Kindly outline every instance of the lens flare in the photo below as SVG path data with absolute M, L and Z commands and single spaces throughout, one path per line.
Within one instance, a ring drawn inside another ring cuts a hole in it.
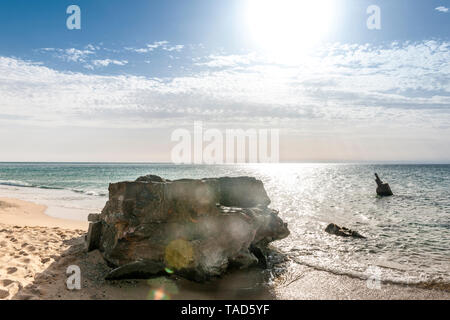
M 172 296 L 178 294 L 179 292 L 178 288 L 175 282 L 165 277 L 159 277 L 157 278 L 149 279 L 147 282 L 151 289 L 147 297 L 148 300 L 170 300 Z
M 168 274 L 172 274 L 175 272 L 169 268 L 166 267 L 165 270 Z
M 170 298 L 170 296 L 166 294 L 163 288 L 159 288 L 155 290 L 151 290 L 148 297 L 148 300 L 169 300 Z
M 192 263 L 194 256 L 194 250 L 192 246 L 188 241 L 181 239 L 176 239 L 169 243 L 166 248 L 165 253 L 165 259 L 168 266 L 170 270 L 175 269 L 182 269 L 188 267 Z

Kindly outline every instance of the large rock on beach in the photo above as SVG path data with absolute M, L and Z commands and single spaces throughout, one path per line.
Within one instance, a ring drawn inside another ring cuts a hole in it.
M 261 181 L 250 177 L 194 179 L 186 179 L 171 181 L 150 174 L 133 182 L 122 182 L 109 184 L 109 199 L 100 215 L 89 217 L 93 224 L 87 237 L 89 250 L 99 249 L 107 263 L 115 269 L 108 275 L 107 279 L 140 278 L 158 274 L 162 272 L 175 273 L 195 280 L 202 281 L 222 274 L 231 267 L 244 268 L 254 265 L 265 264 L 265 258 L 259 254 L 270 242 L 284 238 L 289 235 L 287 224 L 283 222 L 276 211 L 268 207 L 270 200 Z

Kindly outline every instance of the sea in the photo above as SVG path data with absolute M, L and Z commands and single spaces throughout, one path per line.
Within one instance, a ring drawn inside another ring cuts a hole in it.
M 434 283 L 449 288 L 450 278 L 450 165 L 424 164 L 309 164 L 305 163 L 221 165 L 195 165 L 112 163 L 0 163 L 0 197 L 16 198 L 46 205 L 48 215 L 68 219 L 85 220 L 89 213 L 100 213 L 108 198 L 108 186 L 111 182 L 132 181 L 142 175 L 153 174 L 169 179 L 218 177 L 223 176 L 253 176 L 263 181 L 268 194 L 272 201 L 269 207 L 279 210 L 281 218 L 288 223 L 291 233 L 288 238 L 275 242 L 274 246 L 289 258 L 289 270 L 294 278 L 296 266 L 304 265 L 323 271 L 370 280 L 378 280 L 404 284 Z M 367 239 L 344 238 L 327 234 L 324 230 L 330 222 L 358 231 Z M 376 195 L 375 171 L 390 186 L 395 196 L 382 198 Z

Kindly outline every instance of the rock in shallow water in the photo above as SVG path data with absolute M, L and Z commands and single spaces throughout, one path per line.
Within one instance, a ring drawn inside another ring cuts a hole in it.
M 272 241 L 287 237 L 289 233 L 287 226 L 278 216 L 278 212 L 267 207 L 271 203 L 262 182 L 250 177 L 195 179 L 186 179 L 171 181 L 150 175 L 131 182 L 122 182 L 110 184 L 108 201 L 100 216 L 101 231 L 88 236 L 91 243 L 97 244 L 108 264 L 117 268 L 107 278 L 121 278 L 145 276 L 167 270 L 195 280 L 201 281 L 222 274 L 230 267 L 244 268 L 261 263 L 262 257 L 254 256 L 255 248 L 264 248 Z
M 344 227 L 341 227 L 337 225 L 332 223 L 333 224 L 329 224 L 325 230 L 327 233 L 339 236 L 346 237 L 362 238 L 364 239 L 366 238 L 357 232 Z
M 384 183 L 379 177 L 377 173 L 375 173 L 376 180 L 377 186 L 376 192 L 378 196 L 384 197 L 387 196 L 393 196 L 393 193 L 388 183 Z

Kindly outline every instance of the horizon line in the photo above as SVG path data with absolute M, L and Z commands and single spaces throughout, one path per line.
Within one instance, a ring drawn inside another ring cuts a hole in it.
M 423 164 L 446 165 L 450 164 L 450 160 L 438 161 L 405 160 L 394 161 L 390 160 L 369 160 L 365 161 L 361 160 L 342 160 L 340 161 L 334 160 L 328 161 L 287 161 L 260 163 L 259 162 L 253 163 L 246 162 L 240 163 L 224 163 L 218 164 L 194 163 L 178 164 L 171 162 L 164 162 L 158 161 L 154 162 L 134 161 L 0 161 L 0 164 L 154 164 L 175 165 L 179 166 L 186 165 L 209 166 L 234 165 L 265 165 L 288 164 Z

